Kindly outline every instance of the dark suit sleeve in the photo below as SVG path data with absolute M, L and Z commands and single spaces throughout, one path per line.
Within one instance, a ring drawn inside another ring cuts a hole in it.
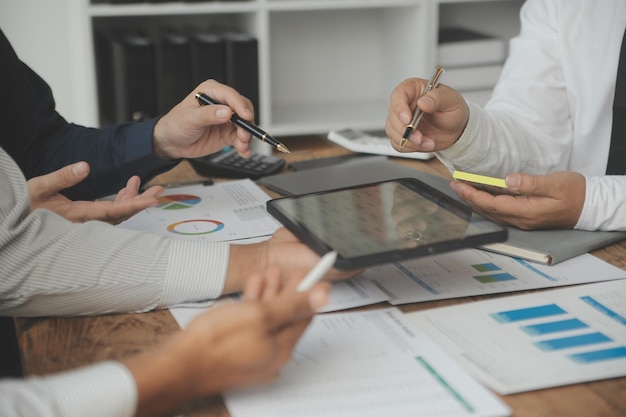
M 17 57 L 4 33 L 0 30 L 0 118 L 0 144 L 17 163 L 27 178 L 51 172 L 74 162 L 85 161 L 90 164 L 91 170 L 89 177 L 79 185 L 65 191 L 64 194 L 73 199 L 92 199 L 116 193 L 132 175 L 139 175 L 145 183 L 154 176 L 171 168 L 179 161 L 163 161 L 152 154 L 152 133 L 156 120 L 138 123 L 118 125 L 100 129 L 84 127 L 67 122 L 56 110 L 52 92 L 48 84 Z

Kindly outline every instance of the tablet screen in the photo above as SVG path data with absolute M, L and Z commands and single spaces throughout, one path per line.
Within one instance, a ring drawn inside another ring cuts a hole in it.
M 268 201 L 268 211 L 304 242 L 320 254 L 333 250 L 339 252 L 336 267 L 345 269 L 362 267 L 457 249 L 477 246 L 506 239 L 506 229 L 472 211 L 468 206 L 414 178 L 399 179 L 272 200 Z

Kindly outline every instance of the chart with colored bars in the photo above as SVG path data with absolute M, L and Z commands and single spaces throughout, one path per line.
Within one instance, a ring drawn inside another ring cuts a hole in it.
M 508 394 L 596 380 L 626 376 L 626 279 L 621 279 L 476 302 L 408 314 L 410 318 L 419 328 L 424 330 L 478 378 L 500 394 Z
M 362 275 L 373 281 L 390 295 L 390 303 L 395 305 L 457 297 L 508 292 L 584 283 L 593 281 L 626 278 L 625 271 L 588 254 L 565 261 L 553 266 L 542 265 L 515 258 L 476 249 L 467 249 L 376 266 L 365 271 Z
M 492 318 L 500 323 L 512 323 L 519 325 L 519 329 L 531 338 L 530 343 L 537 348 L 545 352 L 554 352 L 559 351 L 568 352 L 572 349 L 576 349 L 577 353 L 565 353 L 565 357 L 579 363 L 588 363 L 622 358 L 626 358 L 626 346 L 621 345 L 613 346 L 615 340 L 604 332 L 595 330 L 590 324 L 570 314 L 567 310 L 554 303 L 514 310 L 504 311 L 490 314 Z M 580 299 L 610 318 L 618 321 L 626 329 L 626 318 L 617 313 L 592 297 L 585 296 Z
M 489 283 L 511 281 L 516 280 L 515 276 L 508 272 L 500 270 L 502 269 L 493 263 L 483 263 L 471 265 L 471 266 L 479 272 L 484 274 L 479 275 L 475 275 L 472 277 L 481 283 Z

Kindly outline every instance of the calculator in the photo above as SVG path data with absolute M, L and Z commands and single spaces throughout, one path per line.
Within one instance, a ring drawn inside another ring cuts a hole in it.
M 226 147 L 220 151 L 203 157 L 189 159 L 190 164 L 198 174 L 208 177 L 237 178 L 246 178 L 255 179 L 276 173 L 282 169 L 286 163 L 284 159 L 272 155 L 254 154 L 249 158 L 244 158 L 240 156 L 234 147 Z

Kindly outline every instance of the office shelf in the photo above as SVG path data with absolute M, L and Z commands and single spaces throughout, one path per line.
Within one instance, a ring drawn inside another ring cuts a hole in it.
M 403 79 L 414 76 L 428 77 L 437 61 L 437 31 L 443 25 L 459 24 L 491 31 L 495 35 L 510 38 L 519 29 L 518 14 L 522 0 L 458 1 L 438 0 L 285 0 L 140 2 L 129 4 L 108 3 L 101 0 L 55 0 L 54 7 L 45 0 L 23 0 L 3 7 L 0 24 L 20 56 L 51 84 L 61 113 L 76 123 L 97 126 L 99 122 L 93 38 L 94 29 L 109 25 L 210 24 L 224 24 L 235 27 L 256 37 L 259 45 L 259 84 L 261 117 L 260 124 L 275 135 L 319 133 L 348 126 L 360 129 L 381 129 L 384 125 L 391 90 Z M 39 48 L 33 48 L 33 37 L 38 39 Z M 45 13 L 32 13 L 35 8 Z

